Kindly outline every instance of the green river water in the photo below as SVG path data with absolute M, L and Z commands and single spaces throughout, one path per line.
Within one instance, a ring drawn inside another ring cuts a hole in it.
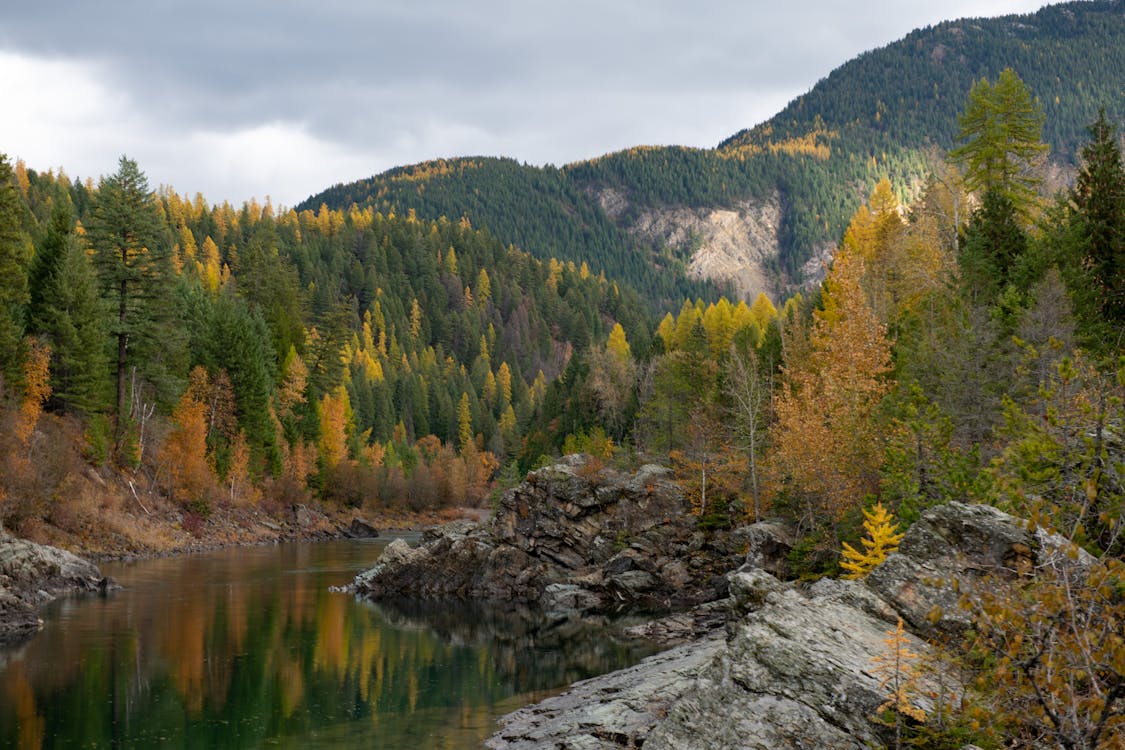
M 495 729 L 496 717 L 555 692 L 571 682 L 632 664 L 648 653 L 639 645 L 622 643 L 598 627 L 549 622 L 515 605 L 473 606 L 462 603 L 367 603 L 327 589 L 347 582 L 376 559 L 387 539 L 254 547 L 100 567 L 125 587 L 106 596 L 68 597 L 41 610 L 46 627 L 30 640 L 0 649 L 0 748 L 477 748 Z

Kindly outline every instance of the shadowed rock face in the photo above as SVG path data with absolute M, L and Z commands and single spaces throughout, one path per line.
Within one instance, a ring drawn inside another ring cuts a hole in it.
M 490 523 L 480 526 L 460 521 L 427 533 L 418 549 L 392 542 L 373 568 L 357 576 L 352 590 L 371 599 L 392 596 L 484 598 L 534 602 L 560 614 L 622 608 L 656 610 L 683 608 L 726 596 L 726 572 L 741 562 L 741 543 L 729 534 L 700 532 L 679 489 L 662 466 L 644 466 L 632 476 L 595 466 L 584 457 L 573 456 L 528 475 L 526 482 L 506 493 Z
M 783 583 L 765 571 L 748 564 L 729 575 L 730 601 L 725 637 L 698 640 L 642 662 L 628 670 L 576 684 L 570 691 L 503 717 L 500 731 L 487 742 L 495 750 L 538 747 L 584 749 L 634 747 L 663 750 L 863 748 L 887 746 L 889 730 L 871 719 L 885 699 L 875 659 L 887 652 L 885 639 L 900 617 L 923 633 L 957 633 L 965 624 L 956 604 L 959 594 L 990 573 L 995 581 L 1027 575 L 1049 560 L 1083 566 L 1090 559 L 1081 555 L 1073 560 L 1065 555 L 1066 540 L 1028 529 L 1023 522 L 990 507 L 954 503 L 929 510 L 908 532 L 898 551 L 863 581 L 823 580 L 806 587 Z M 932 649 L 915 635 L 908 633 L 908 649 L 929 656 Z M 921 684 L 917 696 L 936 693 L 938 686 Z M 918 708 L 931 710 L 928 698 L 917 698 Z
M 96 566 L 66 551 L 9 536 L 0 532 L 0 640 L 18 638 L 36 632 L 42 624 L 36 614 L 36 608 L 61 594 L 77 591 L 95 591 L 108 585 Z

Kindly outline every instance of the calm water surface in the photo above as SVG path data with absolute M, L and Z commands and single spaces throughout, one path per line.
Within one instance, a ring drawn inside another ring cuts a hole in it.
M 618 642 L 602 629 L 574 624 L 552 624 L 512 605 L 492 607 L 402 602 L 373 605 L 327 589 L 347 582 L 376 559 L 387 540 L 287 545 L 230 550 L 127 564 L 104 564 L 102 570 L 126 587 L 105 597 L 67 598 L 41 611 L 46 628 L 30 641 L 0 650 L 0 747 L 133 748 L 173 747 L 196 748 L 476 748 L 492 733 L 496 717 L 554 692 L 570 682 L 632 664 L 648 653 L 642 646 Z

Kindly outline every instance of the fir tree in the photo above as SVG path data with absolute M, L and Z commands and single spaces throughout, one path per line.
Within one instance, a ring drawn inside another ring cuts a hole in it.
M 21 381 L 22 343 L 26 306 L 29 301 L 27 277 L 31 253 L 31 248 L 21 228 L 21 204 L 10 165 L 5 155 L 0 154 L 0 374 L 10 383 L 17 383 Z
M 158 205 L 145 177 L 134 161 L 122 156 L 117 173 L 100 181 L 89 226 L 89 235 L 94 251 L 93 258 L 100 282 L 102 296 L 112 307 L 111 334 L 116 340 L 113 368 L 116 386 L 115 411 L 118 441 L 124 436 L 125 419 L 130 415 L 130 374 L 134 371 L 166 394 L 177 390 L 171 380 L 167 358 L 176 348 L 175 329 L 171 324 L 174 311 L 170 304 L 173 272 L 169 240 Z
M 92 414 L 106 408 L 108 395 L 107 322 L 104 307 L 99 299 L 96 279 L 83 242 L 77 235 L 69 234 L 62 238 L 60 253 L 49 265 L 49 271 L 38 287 L 32 314 L 32 327 L 50 343 L 52 350 L 52 367 L 53 405 Z
M 1098 119 L 1089 128 L 1092 139 L 1082 150 L 1083 165 L 1077 177 L 1072 195 L 1081 245 L 1081 261 L 1093 276 L 1099 310 L 1110 326 L 1125 327 L 1125 166 L 1115 128 L 1107 120 L 1103 108 Z

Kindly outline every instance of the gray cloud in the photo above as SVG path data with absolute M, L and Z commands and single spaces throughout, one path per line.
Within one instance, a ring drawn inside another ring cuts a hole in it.
M 98 89 L 102 105 L 89 104 L 103 135 L 67 138 L 63 124 L 37 128 L 0 125 L 0 150 L 66 164 L 93 159 L 75 148 L 113 147 L 156 160 L 160 180 L 220 200 L 272 194 L 289 204 L 330 184 L 420 159 L 471 153 L 510 155 L 525 161 L 562 163 L 638 143 L 678 143 L 705 147 L 764 118 L 856 53 L 894 41 L 915 27 L 951 17 L 1032 11 L 1039 3 L 1024 0 L 952 1 L 937 11 L 930 2 L 874 0 L 861 7 L 822 0 L 790 3 L 649 0 L 545 2 L 537 0 L 418 0 L 414 2 L 295 0 L 196 1 L 137 0 L 100 3 L 43 0 L 0 9 L 0 52 L 37 61 L 68 60 L 81 79 L 72 85 Z M 263 154 L 251 164 L 245 138 L 269 132 L 278 146 L 311 148 L 314 153 Z M 221 142 L 244 145 L 235 164 L 218 162 L 190 149 Z M 43 118 L 62 117 L 63 103 L 34 102 Z M 49 86 L 23 85 L 32 95 L 67 83 L 54 80 Z M 102 154 L 103 171 L 112 170 L 117 153 Z M 349 171 L 333 177 L 327 168 Z

